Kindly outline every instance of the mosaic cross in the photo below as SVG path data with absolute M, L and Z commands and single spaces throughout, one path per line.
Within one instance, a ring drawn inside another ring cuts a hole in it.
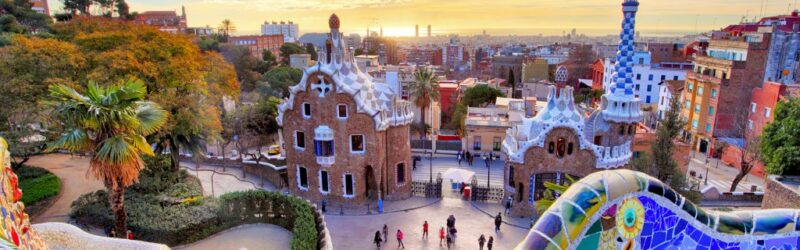
M 324 97 L 331 89 L 331 84 L 326 81 L 324 77 L 325 76 L 319 75 L 317 76 L 319 80 L 318 83 L 315 83 L 311 85 L 312 88 L 317 90 L 319 93 L 319 97 Z

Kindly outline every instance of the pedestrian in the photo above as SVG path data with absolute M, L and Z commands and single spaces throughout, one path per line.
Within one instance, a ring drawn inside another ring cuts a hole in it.
M 452 235 L 448 234 L 446 239 L 447 248 L 450 249 L 451 245 L 452 245 L 453 241 Z
M 465 182 L 461 182 L 460 185 L 460 194 L 463 194 L 465 187 Z
M 128 240 L 133 240 L 134 238 L 134 236 L 132 232 L 133 231 L 127 230 L 126 235 Z
M 502 218 L 501 213 L 498 213 L 496 217 L 494 222 L 495 224 L 495 228 L 496 232 L 498 232 L 500 231 L 500 227 L 502 223 Z
M 494 241 L 493 236 L 490 236 L 488 241 L 487 244 L 487 248 L 488 250 L 492 250 L 493 244 Z
M 481 234 L 478 240 L 479 245 L 479 249 L 482 250 L 483 250 L 484 245 L 486 241 L 485 235 Z
M 489 168 L 490 166 L 490 164 L 491 158 L 486 158 L 485 161 L 486 168 Z
M 383 237 L 384 241 L 388 243 L 388 227 L 385 223 L 382 229 L 383 235 Z
M 509 196 L 506 201 L 505 204 L 505 212 L 507 215 L 511 212 L 510 211 L 512 204 L 512 198 L 513 197 Z
M 110 239 L 111 238 L 115 238 L 117 237 L 116 230 L 115 230 L 112 228 L 109 234 Z
M 373 241 L 376 245 L 378 249 L 380 249 L 381 241 L 382 243 L 381 233 L 380 231 L 376 231 L 374 238 L 374 241 Z
M 321 203 L 321 209 L 322 213 L 325 213 L 326 212 L 326 208 L 327 204 L 326 200 L 322 200 Z
M 403 242 L 404 235 L 400 229 L 398 229 L 396 235 L 398 243 L 398 247 L 402 247 L 403 249 L 405 248 Z
M 463 151 L 461 150 L 457 153 L 457 157 L 459 166 L 461 166 L 462 159 L 463 155 L 462 157 Z
M 456 238 L 456 235 L 457 231 L 455 227 L 451 227 L 453 228 L 450 228 L 450 232 L 449 232 L 451 237 L 454 242 Z
M 468 165 L 472 166 L 472 154 L 468 151 L 466 151 L 465 156 L 466 160 L 468 164 Z
M 425 221 L 423 225 L 423 238 L 427 239 L 428 237 L 428 230 L 429 226 L 427 221 Z
M 445 238 L 445 231 L 444 227 L 441 227 L 439 233 L 440 242 L 440 246 L 441 246 Z

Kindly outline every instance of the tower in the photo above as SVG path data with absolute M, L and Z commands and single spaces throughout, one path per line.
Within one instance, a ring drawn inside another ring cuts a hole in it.
M 633 56 L 635 52 L 635 18 L 639 4 L 638 0 L 624 0 L 622 6 L 623 14 L 622 29 L 620 35 L 620 40 L 616 57 L 615 71 L 612 75 L 613 82 L 611 86 L 606 86 L 606 91 L 602 98 L 602 104 L 601 106 L 603 118 L 608 122 L 615 123 L 632 124 L 637 122 L 641 119 L 640 100 L 634 94 L 633 79 Z
M 417 37 L 418 39 L 419 35 L 419 25 L 415 25 L 415 37 Z
M 380 30 L 380 34 L 379 32 L 380 35 L 378 36 L 383 37 L 383 28 L 381 25 Z
M 431 37 L 431 26 L 430 23 L 427 27 L 427 37 Z

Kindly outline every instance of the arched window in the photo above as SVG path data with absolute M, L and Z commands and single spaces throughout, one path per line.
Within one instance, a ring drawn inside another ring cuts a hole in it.
M 556 154 L 558 158 L 562 158 L 565 156 L 567 144 L 566 146 L 566 140 L 563 138 L 558 138 L 556 146 Z
M 567 149 L 567 153 L 568 155 L 572 155 L 573 153 L 573 144 L 571 141 L 569 144 L 568 142 Z
M 512 165 L 510 165 L 509 168 L 508 185 L 513 187 L 514 179 L 514 166 Z
M 628 129 L 628 134 L 630 135 L 634 135 L 635 133 L 635 125 L 630 125 Z
M 620 125 L 619 132 L 620 135 L 625 135 L 626 129 L 625 130 L 625 125 Z
M 517 203 L 522 202 L 524 195 L 524 186 L 522 182 L 518 183 L 517 196 Z
M 397 175 L 397 179 L 396 177 L 397 183 L 398 185 L 406 183 L 405 182 L 405 168 L 404 163 L 400 163 L 398 164 L 397 165 L 397 171 L 396 169 Z
M 554 142 L 550 141 L 552 142 L 549 142 L 548 147 L 548 153 L 553 154 L 555 151 L 555 146 Z

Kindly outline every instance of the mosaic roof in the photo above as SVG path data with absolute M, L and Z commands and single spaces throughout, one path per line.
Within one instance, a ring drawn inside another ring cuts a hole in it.
M 0 184 L 2 195 L 0 195 L 0 215 L 2 215 L 2 221 L 0 221 L 0 228 L 3 230 L 0 233 L 0 249 L 48 249 L 43 240 L 32 230 L 28 215 L 24 210 L 25 206 L 20 200 L 22 196 L 22 192 L 18 187 L 18 179 L 10 165 L 10 155 L 6 141 L 0 137 L 0 162 L 2 165 L 2 173 L 0 173 Z

